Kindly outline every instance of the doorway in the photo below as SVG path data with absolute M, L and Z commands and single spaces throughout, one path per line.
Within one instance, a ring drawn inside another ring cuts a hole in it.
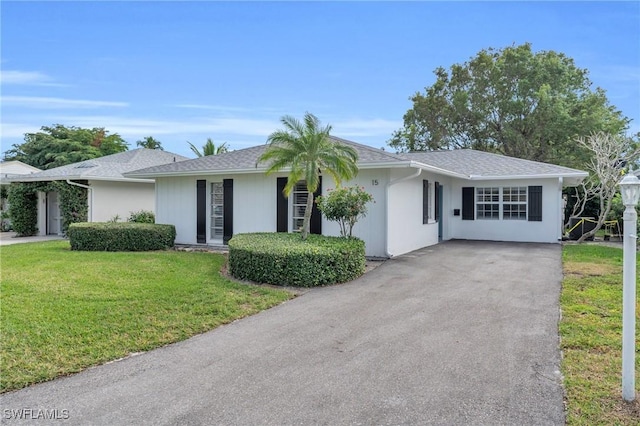
M 56 192 L 47 192 L 47 235 L 60 235 L 61 231 L 61 218 L 59 204 L 59 194 Z

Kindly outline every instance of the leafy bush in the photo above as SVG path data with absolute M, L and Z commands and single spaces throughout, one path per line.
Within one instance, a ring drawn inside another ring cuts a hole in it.
M 68 234 L 72 250 L 91 251 L 139 251 L 160 250 L 174 247 L 176 233 L 174 225 L 160 224 L 122 223 L 77 223 L 69 225 Z
M 279 233 L 236 234 L 229 242 L 229 270 L 234 277 L 268 284 L 307 287 L 327 285 L 352 280 L 363 274 L 365 269 L 365 249 L 364 242 L 356 238 L 346 238 L 332 237 L 310 234 L 306 240 L 301 240 L 298 234 Z
M 62 220 L 62 233 L 67 236 L 68 228 L 72 223 L 79 223 L 88 221 L 88 189 L 69 184 L 63 181 L 56 181 L 49 184 L 45 192 L 52 191 L 57 191 L 60 196 L 60 202 L 59 207 Z M 80 182 L 86 186 L 86 181 Z
M 68 226 L 72 223 L 87 222 L 88 208 L 87 190 L 74 185 L 70 185 L 63 181 L 53 181 L 51 182 L 16 182 L 11 184 L 8 197 L 9 207 L 9 216 L 14 230 L 21 236 L 35 235 L 38 231 L 38 192 L 57 192 L 60 196 L 60 207 L 62 233 L 66 235 Z M 79 182 L 85 185 L 87 182 Z
M 155 216 L 153 212 L 145 210 L 141 210 L 136 212 L 131 212 L 127 222 L 140 223 L 149 223 L 151 224 L 155 223 Z
M 339 222 L 340 228 L 341 236 L 346 237 L 351 237 L 353 227 L 359 219 L 365 217 L 367 212 L 367 203 L 373 201 L 373 197 L 362 188 L 357 186 L 352 187 L 343 187 L 333 190 L 329 190 L 327 195 L 318 197 L 317 202 L 318 208 L 328 220 Z
M 17 236 L 31 236 L 36 234 L 38 230 L 37 226 L 38 202 L 37 192 L 34 185 L 29 183 L 12 183 L 8 192 L 9 214 L 13 229 L 17 234 Z

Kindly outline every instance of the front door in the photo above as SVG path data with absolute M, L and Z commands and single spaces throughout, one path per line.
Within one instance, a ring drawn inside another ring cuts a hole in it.
M 211 203 L 210 208 L 211 212 L 210 225 L 210 239 L 213 243 L 217 243 L 221 244 L 223 242 L 224 228 L 224 195 L 223 182 L 211 182 Z
M 60 222 L 59 195 L 57 192 L 48 192 L 47 195 L 47 235 L 56 235 L 60 234 L 61 229 Z

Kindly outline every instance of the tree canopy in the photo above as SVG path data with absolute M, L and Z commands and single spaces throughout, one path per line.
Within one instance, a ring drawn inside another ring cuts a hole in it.
M 4 155 L 4 161 L 17 160 L 41 169 L 49 169 L 110 154 L 126 151 L 128 147 L 126 142 L 117 133 L 111 134 L 103 128 L 88 129 L 76 127 L 70 127 L 57 124 L 51 126 L 43 126 L 39 132 L 25 134 L 24 142 L 20 144 L 14 144 L 11 149 L 7 150 Z
M 621 134 L 628 129 L 629 120 L 611 105 L 601 87 L 592 90 L 587 70 L 576 67 L 573 60 L 563 54 L 552 51 L 533 52 L 529 43 L 497 50 L 493 49 L 482 50 L 467 62 L 453 65 L 447 70 L 441 67 L 435 70 L 436 81 L 422 93 L 418 92 L 410 98 L 414 105 L 404 116 L 404 127 L 394 133 L 388 145 L 400 151 L 417 151 L 443 149 L 468 148 L 500 153 L 510 156 L 570 166 L 583 165 L 589 158 L 589 153 L 575 143 L 576 139 L 601 131 L 612 134 Z
M 328 125 L 323 127 L 317 117 L 307 112 L 302 122 L 290 116 L 285 116 L 281 119 L 284 129 L 273 132 L 268 138 L 269 147 L 260 158 L 258 162 L 269 162 L 266 173 L 270 174 L 286 168 L 291 168 L 288 177 L 284 190 L 285 196 L 289 196 L 299 181 L 305 181 L 306 187 L 309 192 L 301 232 L 302 238 L 306 240 L 310 227 L 310 218 L 313 206 L 314 192 L 318 189 L 320 182 L 320 174 L 325 173 L 332 177 L 337 186 L 343 180 L 347 180 L 355 177 L 358 171 L 357 164 L 358 154 L 352 147 L 335 142 L 329 137 L 332 127 Z
M 142 139 L 143 140 L 138 140 L 136 143 L 137 146 L 142 148 L 151 149 L 164 150 L 163 146 L 162 148 L 162 143 L 151 136 L 147 136 Z

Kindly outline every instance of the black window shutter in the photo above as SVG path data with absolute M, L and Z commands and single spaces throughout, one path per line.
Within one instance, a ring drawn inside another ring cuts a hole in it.
M 474 220 L 475 216 L 474 201 L 474 193 L 475 195 L 474 187 L 462 187 L 462 220 Z
M 233 179 L 223 179 L 223 244 L 227 244 L 233 235 Z
M 283 192 L 287 182 L 287 177 L 281 177 L 277 179 L 277 195 L 276 193 L 277 201 L 277 219 L 277 225 L 276 232 L 288 232 L 288 201 Z
M 435 198 L 434 202 L 435 216 L 435 220 L 438 221 L 440 220 L 440 213 L 439 211 L 440 207 L 440 203 L 439 199 L 441 190 L 439 182 L 435 182 L 435 190 L 434 194 Z
M 427 225 L 428 221 L 428 211 L 429 207 L 428 202 L 429 193 L 428 188 L 429 185 L 428 180 L 423 180 L 422 203 L 422 223 Z
M 317 189 L 314 195 L 314 201 L 312 209 L 312 212 L 310 220 L 310 234 L 322 234 L 322 220 L 321 213 L 319 210 L 315 201 L 318 196 L 322 195 L 322 177 L 319 177 L 319 184 Z
M 542 186 L 528 186 L 528 221 L 542 221 Z
M 197 180 L 197 190 L 196 197 L 197 207 L 196 212 L 197 216 L 196 220 L 197 230 L 197 243 L 206 243 L 206 180 Z

